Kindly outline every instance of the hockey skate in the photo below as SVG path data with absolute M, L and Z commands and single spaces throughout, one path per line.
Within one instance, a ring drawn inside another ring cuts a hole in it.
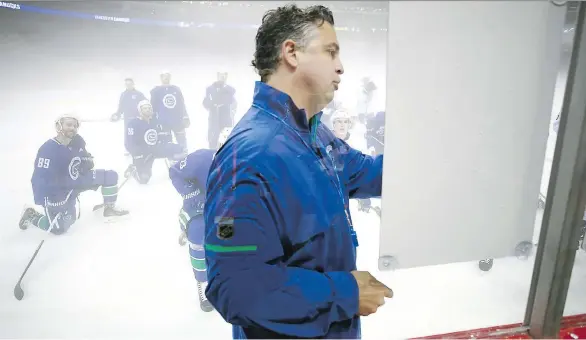
M 33 208 L 31 207 L 25 207 L 25 208 L 21 216 L 21 218 L 19 222 L 19 228 L 22 230 L 26 230 L 29 226 L 34 225 L 38 222 L 43 215 L 38 212 Z
M 119 217 L 124 216 L 129 214 L 129 211 L 121 209 L 116 208 L 113 204 L 105 204 L 103 212 L 103 216 L 105 217 L 107 222 L 109 222 L 113 221 L 115 217 Z
M 207 299 L 205 295 L 205 290 L 207 283 L 197 282 L 198 292 L 200 303 L 200 308 L 205 312 L 210 312 L 214 310 L 213 306 L 211 304 Z

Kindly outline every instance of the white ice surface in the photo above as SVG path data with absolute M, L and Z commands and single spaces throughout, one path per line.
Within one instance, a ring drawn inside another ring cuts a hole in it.
M 35 152 L 42 142 L 52 135 L 50 118 L 23 129 L 21 123 L 3 123 L 0 131 L 9 143 L 1 143 L 0 150 L 3 162 L 3 199 L 0 208 L 4 223 L 0 224 L 0 338 L 34 339 L 226 339 L 231 337 L 231 328 L 216 312 L 204 313 L 199 308 L 196 286 L 190 266 L 187 248 L 178 246 L 179 227 L 177 218 L 180 202 L 167 177 L 164 161 L 156 161 L 150 185 L 140 186 L 132 180 L 120 191 L 119 204 L 130 210 L 132 215 L 119 223 L 104 224 L 100 215 L 91 211 L 93 205 L 100 203 L 101 198 L 98 192 L 84 193 L 81 197 L 81 218 L 67 234 L 60 236 L 47 235 L 38 229 L 20 230 L 17 223 L 24 204 L 32 201 L 30 178 Z M 377 314 L 363 319 L 363 337 L 367 339 L 399 339 L 518 322 L 523 319 L 533 262 L 514 259 L 497 260 L 492 271 L 485 273 L 478 270 L 476 262 L 413 269 L 384 273 L 377 270 L 379 223 L 377 215 L 358 212 L 353 204 L 353 217 L 360 243 L 358 260 L 360 269 L 369 270 L 394 290 L 395 295 Z M 123 155 L 121 123 L 85 123 L 80 130 L 96 160 L 97 167 L 115 169 L 121 173 L 128 163 Z M 586 312 L 586 255 L 581 251 L 577 257 L 566 309 L 566 315 Z M 47 240 L 24 280 L 25 299 L 18 301 L 13 297 L 13 287 L 38 244 L 45 236 Z M 191 149 L 205 146 L 205 124 L 196 124 L 187 131 Z

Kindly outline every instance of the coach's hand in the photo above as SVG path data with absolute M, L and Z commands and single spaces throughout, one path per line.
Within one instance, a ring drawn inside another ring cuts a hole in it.
M 385 301 L 385 298 L 393 298 L 393 291 L 374 277 L 369 272 L 363 271 L 352 271 L 351 273 L 354 277 L 358 285 L 359 293 L 359 316 L 366 316 L 375 313 L 380 306 L 384 305 Z

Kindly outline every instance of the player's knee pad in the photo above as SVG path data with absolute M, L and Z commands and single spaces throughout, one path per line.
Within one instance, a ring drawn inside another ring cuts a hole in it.
M 119 177 L 118 173 L 116 171 L 112 170 L 104 170 L 104 181 L 103 185 L 106 186 L 113 186 L 117 185 Z
M 109 186 L 113 186 L 117 185 L 118 181 L 118 176 L 117 172 L 113 170 L 97 169 L 93 171 L 93 184 L 96 185 Z
M 203 215 L 197 215 L 199 216 L 192 217 L 189 221 L 187 225 L 187 236 L 190 243 L 195 244 L 204 244 L 205 234 L 205 225 Z

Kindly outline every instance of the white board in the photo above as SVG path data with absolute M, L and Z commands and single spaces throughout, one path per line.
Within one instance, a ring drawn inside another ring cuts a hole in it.
M 389 10 L 386 123 L 379 269 L 415 267 L 511 256 L 520 242 L 532 240 L 556 77 L 560 56 L 565 9 L 543 1 L 391 1 Z

